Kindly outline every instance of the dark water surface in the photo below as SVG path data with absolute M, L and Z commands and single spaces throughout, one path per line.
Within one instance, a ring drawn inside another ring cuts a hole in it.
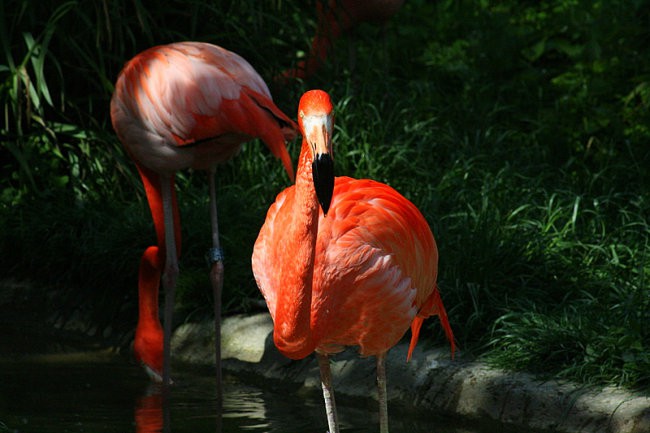
M 225 391 L 223 409 L 220 417 L 214 393 L 214 381 L 207 371 L 192 371 L 191 367 L 176 367 L 175 383 L 169 395 L 169 410 L 163 410 L 164 400 L 159 388 L 150 384 L 139 367 L 122 357 L 104 353 L 65 353 L 24 357 L 6 356 L 0 359 L 0 432 L 176 432 L 283 432 L 326 432 L 326 425 L 322 397 L 319 392 L 302 390 L 254 378 L 241 378 L 226 374 L 224 386 Z M 461 426 L 422 412 L 410 413 L 391 404 L 389 408 L 391 432 L 416 433 L 483 433 L 499 430 Z M 349 400 L 339 396 L 339 411 L 343 431 L 361 433 L 378 432 L 376 403 L 372 401 Z

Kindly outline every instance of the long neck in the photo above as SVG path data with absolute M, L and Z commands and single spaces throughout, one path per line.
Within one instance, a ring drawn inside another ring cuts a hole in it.
M 139 316 L 138 325 L 147 328 L 154 327 L 160 327 L 158 313 L 158 294 L 160 282 L 160 273 L 161 263 L 159 250 L 157 246 L 150 246 L 144 253 L 140 262 L 138 286 L 139 294 Z
M 279 290 L 275 316 L 274 341 L 281 353 L 292 359 L 302 359 L 314 351 L 316 343 L 312 339 L 310 323 L 311 313 L 312 286 L 318 225 L 319 209 L 312 178 L 311 154 L 304 140 L 299 161 L 295 190 L 295 198 L 291 212 L 292 219 L 278 247 L 291 258 L 283 262 L 281 271 L 282 283 Z
M 137 359 L 157 371 L 162 371 L 163 332 L 158 315 L 158 294 L 162 261 L 158 246 L 150 246 L 144 253 L 140 263 L 138 284 L 139 288 L 139 313 L 134 342 L 134 351 Z

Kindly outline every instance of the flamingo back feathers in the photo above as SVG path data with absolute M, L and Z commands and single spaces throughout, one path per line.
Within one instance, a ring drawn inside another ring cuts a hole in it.
M 275 156 L 281 158 L 289 175 L 293 180 L 293 170 L 285 145 L 285 139 L 294 139 L 298 126 L 273 104 L 268 87 L 249 63 L 237 54 L 211 44 L 195 42 L 181 42 L 151 48 L 139 54 L 126 64 L 118 78 L 111 103 L 111 115 L 115 131 L 133 158 L 159 173 L 175 171 L 189 167 L 203 169 L 231 158 L 239 149 L 242 142 L 258 137 L 264 141 Z

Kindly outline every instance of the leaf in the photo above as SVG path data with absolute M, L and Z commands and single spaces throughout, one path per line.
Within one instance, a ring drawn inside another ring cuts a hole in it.
M 522 50 L 522 54 L 525 58 L 531 62 L 535 62 L 545 53 L 546 49 L 546 39 L 542 39 L 533 45 L 529 47 Z

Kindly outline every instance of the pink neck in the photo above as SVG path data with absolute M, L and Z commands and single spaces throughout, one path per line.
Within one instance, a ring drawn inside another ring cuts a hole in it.
M 303 140 L 296 181 L 291 223 L 288 228 L 282 242 L 277 247 L 282 251 L 286 251 L 290 257 L 281 270 L 283 283 L 279 290 L 275 315 L 274 342 L 282 354 L 293 359 L 302 359 L 314 351 L 316 344 L 313 340 L 310 326 L 311 314 L 312 285 L 318 225 L 319 207 L 312 179 L 312 162 L 311 153 L 305 141 Z
M 139 308 L 138 323 L 136 328 L 134 344 L 134 351 L 137 359 L 155 370 L 162 371 L 163 332 L 158 315 L 158 299 L 160 279 L 160 272 L 162 261 L 159 250 L 157 246 L 151 246 L 144 253 L 140 263 L 138 287 Z
M 161 267 L 159 250 L 157 246 L 152 246 L 145 251 L 141 260 L 139 272 L 138 294 L 139 296 L 139 322 L 143 322 L 148 324 L 152 322 L 159 324 L 159 319 L 158 314 L 159 310 L 158 303 L 158 298 L 160 279 L 160 269 Z

